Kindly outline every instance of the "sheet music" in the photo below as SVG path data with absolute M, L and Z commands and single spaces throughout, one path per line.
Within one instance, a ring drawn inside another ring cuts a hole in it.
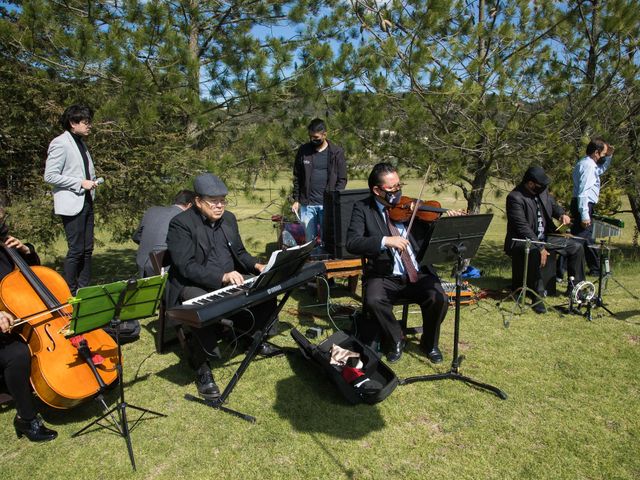
M 285 250 L 278 250 L 273 252 L 272 252 L 271 256 L 267 264 L 261 273 L 263 274 L 269 271 L 274 265 L 279 254 L 280 254 Z M 286 251 L 293 251 L 303 249 L 309 246 L 309 245 L 316 240 L 312 240 L 302 245 L 298 245 L 291 247 L 287 248 Z

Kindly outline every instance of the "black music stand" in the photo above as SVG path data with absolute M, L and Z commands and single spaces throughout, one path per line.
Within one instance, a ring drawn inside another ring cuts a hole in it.
M 70 302 L 74 308 L 73 316 L 68 330 L 64 336 L 71 337 L 109 324 L 116 333 L 117 359 L 116 367 L 118 376 L 120 401 L 108 411 L 72 435 L 72 437 L 77 437 L 94 425 L 98 425 L 122 436 L 125 440 L 131 464 L 135 472 L 136 468 L 130 433 L 146 414 L 162 417 L 167 417 L 164 414 L 126 403 L 124 393 L 124 385 L 120 336 L 120 326 L 122 321 L 150 317 L 157 311 L 166 279 L 165 275 L 117 282 L 107 285 L 87 287 L 79 289 L 74 299 Z M 129 426 L 126 411 L 127 407 L 142 412 L 130 428 Z M 106 418 L 110 419 L 110 424 L 99 423 Z M 118 419 L 112 414 L 118 411 Z M 106 407 L 103 399 L 102 404 Z
M 507 394 L 495 386 L 480 382 L 459 373 L 459 367 L 465 356 L 458 354 L 460 314 L 461 276 L 463 269 L 463 260 L 473 258 L 492 219 L 492 214 L 475 215 L 440 218 L 435 224 L 434 229 L 426 247 L 422 249 L 421 264 L 429 264 L 456 261 L 455 278 L 456 290 L 453 357 L 450 370 L 444 373 L 416 376 L 401 380 L 400 384 L 404 385 L 420 381 L 430 381 L 446 379 L 459 380 L 494 393 L 503 400 L 507 399 Z
M 270 315 L 262 330 L 256 330 L 252 336 L 253 340 L 244 358 L 219 398 L 212 400 L 203 399 L 190 394 L 185 394 L 185 399 L 197 402 L 236 416 L 251 423 L 255 423 L 257 418 L 229 408 L 224 405 L 231 393 L 251 362 L 255 357 L 261 343 L 266 341 L 268 333 L 275 324 L 279 314 L 290 295 L 291 290 L 285 292 L 282 298 Z M 314 247 L 313 242 L 309 242 L 302 246 L 274 252 L 267 267 L 252 284 L 250 291 L 253 291 L 272 288 L 278 290 L 281 283 L 294 276 L 300 272 Z

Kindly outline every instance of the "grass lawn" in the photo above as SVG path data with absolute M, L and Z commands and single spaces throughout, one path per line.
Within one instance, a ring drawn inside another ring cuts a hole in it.
M 186 393 L 196 394 L 192 374 L 175 346 L 162 356 L 154 352 L 155 318 L 144 320 L 141 340 L 123 347 L 126 401 L 167 414 L 167 418 L 144 419 L 131 433 L 139 472 L 132 472 L 123 439 L 105 430 L 95 430 L 77 439 L 70 436 L 101 413 L 93 401 L 67 412 L 43 408 L 44 419 L 60 433 L 58 440 L 40 445 L 15 438 L 12 422 L 15 412 L 11 405 L 0 407 L 0 475 L 2 479 L 222 478 L 227 479 L 270 478 L 348 479 L 421 478 L 454 479 L 640 479 L 640 302 L 625 290 L 639 296 L 636 282 L 640 271 L 637 252 L 631 248 L 632 223 L 630 217 L 612 261 L 616 282 L 610 281 L 604 297 L 615 318 L 598 309 L 592 322 L 575 315 L 525 313 L 514 317 L 509 328 L 503 326 L 503 313 L 496 305 L 510 283 L 510 262 L 501 252 L 506 222 L 498 210 L 474 265 L 483 270 L 483 278 L 471 281 L 476 287 L 493 290 L 494 295 L 462 310 L 460 351 L 466 356 L 459 372 L 499 387 L 510 396 L 506 401 L 460 382 L 448 380 L 399 386 L 389 398 L 376 406 L 349 406 L 321 374 L 297 354 L 254 361 L 229 398 L 229 407 L 258 417 L 255 425 L 183 398 Z M 261 212 L 270 194 L 261 184 L 256 194 L 264 198 L 250 202 L 239 197 L 234 207 L 245 242 L 253 253 L 262 255 L 276 236 L 268 217 L 278 209 Z M 334 326 L 310 290 L 296 290 L 283 310 L 277 344 L 294 347 L 290 327 L 322 326 L 329 335 Z M 102 229 L 94 259 L 96 284 L 126 277 L 135 272 L 135 244 L 114 244 Z M 447 371 L 451 363 L 454 310 L 449 311 L 440 340 L 446 362 L 434 367 L 417 348 L 418 337 L 411 338 L 405 354 L 393 368 L 400 378 Z M 330 292 L 335 324 L 345 329 L 349 322 L 339 314 L 360 303 L 341 284 Z M 224 388 L 243 357 L 223 344 L 224 359 L 213 370 L 219 385 Z M 46 264 L 60 269 L 64 248 L 62 240 L 45 257 Z M 444 207 L 462 206 L 449 192 L 439 197 Z M 405 191 L 415 195 L 419 188 L 417 179 Z M 410 323 L 419 324 L 419 314 L 412 310 Z M 116 392 L 109 392 L 108 403 L 117 402 Z M 349 188 L 363 188 L 364 182 L 352 182 Z M 559 305 L 563 298 L 553 297 L 549 303 Z M 446 281 L 450 266 L 441 269 Z

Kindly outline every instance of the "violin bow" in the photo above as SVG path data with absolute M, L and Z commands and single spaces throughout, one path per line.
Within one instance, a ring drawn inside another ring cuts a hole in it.
M 406 231 L 406 237 L 407 239 L 410 232 L 416 216 L 418 210 L 419 204 L 421 200 L 420 199 L 423 193 L 426 183 L 428 177 L 431 169 L 431 165 L 429 165 L 425 174 L 419 194 L 416 200 L 410 221 Z

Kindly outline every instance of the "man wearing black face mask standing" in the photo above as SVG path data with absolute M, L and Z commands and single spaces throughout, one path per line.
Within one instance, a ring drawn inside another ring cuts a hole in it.
M 509 193 L 506 200 L 507 224 L 507 232 L 504 244 L 504 251 L 519 265 L 524 265 L 525 242 L 515 242 L 514 239 L 529 239 L 534 241 L 547 242 L 550 246 L 531 245 L 527 276 L 527 286 L 536 292 L 541 298 L 544 294 L 544 288 L 541 277 L 541 268 L 545 267 L 550 249 L 567 258 L 567 268 L 569 277 L 573 277 L 575 285 L 584 279 L 583 261 L 584 257 L 582 243 L 569 238 L 548 236 L 556 230 L 552 219 L 557 219 L 564 225 L 568 225 L 571 221 L 562 208 L 549 193 L 548 188 L 550 181 L 543 168 L 539 166 L 531 166 L 525 173 L 520 184 Z M 543 303 L 534 302 L 533 308 L 536 313 L 546 313 Z M 514 289 L 522 286 L 513 284 Z M 568 290 L 572 288 L 570 284 Z
M 326 127 L 323 120 L 316 118 L 308 125 L 308 132 L 310 141 L 299 148 L 295 158 L 293 172 L 293 200 L 292 211 L 297 214 L 305 227 L 306 242 L 317 238 L 318 226 L 322 230 L 323 220 L 323 207 L 324 193 L 329 191 L 344 190 L 347 182 L 347 174 L 344 150 L 340 147 L 328 141 Z
M 595 206 L 598 202 L 600 190 L 600 176 L 605 173 L 611 164 L 614 148 L 606 143 L 601 139 L 592 139 L 587 146 L 585 157 L 578 161 L 573 170 L 573 195 L 570 208 L 572 216 L 575 220 L 572 226 L 571 233 L 585 239 L 585 259 L 591 275 L 599 276 L 599 262 L 597 252 L 587 246 L 596 243 L 592 237 L 592 218 Z
M 448 299 L 441 285 L 440 280 L 432 267 L 418 266 L 415 253 L 420 251 L 421 243 L 430 227 L 424 222 L 415 222 L 410 233 L 406 236 L 407 224 L 391 221 L 387 210 L 397 203 L 402 194 L 399 175 L 391 164 L 381 163 L 375 165 L 367 180 L 372 196 L 355 203 L 348 230 L 346 248 L 350 253 L 366 257 L 363 279 L 365 292 L 363 304 L 369 318 L 358 327 L 358 336 L 364 342 L 370 344 L 379 338 L 391 344 L 387 351 L 387 360 L 391 363 L 400 360 L 405 344 L 403 332 L 393 313 L 393 304 L 406 301 L 420 305 L 423 321 L 423 332 L 419 345 L 433 364 L 444 361 L 439 346 L 440 325 L 447 313 Z

